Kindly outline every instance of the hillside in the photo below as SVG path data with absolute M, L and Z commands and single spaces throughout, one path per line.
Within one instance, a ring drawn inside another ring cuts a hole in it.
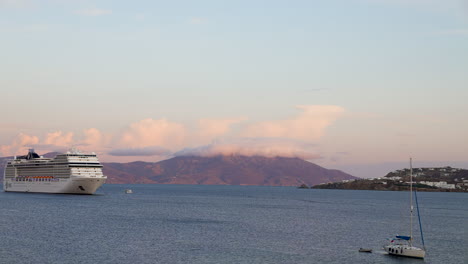
M 312 163 L 296 158 L 284 158 L 280 157 L 272 158 L 262 157 L 230 156 L 200 157 L 190 156 L 188 157 L 177 157 L 155 163 L 140 162 L 122 163 L 104 163 L 104 172 L 108 177 L 108 183 L 149 183 L 172 184 L 213 184 L 246 185 L 291 186 L 298 186 L 302 184 L 310 185 L 314 185 L 325 182 L 346 180 L 347 179 L 357 179 L 355 177 L 337 170 L 329 170 Z
M 413 169 L 413 186 L 417 188 L 420 191 L 427 191 L 460 192 L 468 192 L 468 170 L 448 167 L 432 167 L 430 168 L 417 168 Z M 375 190 L 398 191 L 404 191 L 409 190 L 410 184 L 410 173 L 409 169 L 401 169 L 389 173 L 383 177 L 371 179 L 347 180 L 336 182 L 316 185 L 312 188 L 323 189 L 340 189 L 363 190 Z

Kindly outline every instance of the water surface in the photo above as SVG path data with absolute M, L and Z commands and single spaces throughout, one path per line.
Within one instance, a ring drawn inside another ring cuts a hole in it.
M 167 185 L 107 185 L 100 188 L 97 195 L 87 196 L 0 192 L 0 263 L 468 263 L 468 193 L 419 193 L 424 234 L 428 251 L 426 260 L 410 259 L 388 256 L 381 249 L 387 238 L 397 234 L 408 234 L 408 206 L 409 194 L 405 192 L 353 191 L 341 190 L 311 190 L 288 187 Z M 371 254 L 357 252 L 360 247 L 372 248 L 375 252 Z M 126 188 L 132 189 L 134 194 L 124 194 Z M 419 240 L 419 232 L 414 234 Z

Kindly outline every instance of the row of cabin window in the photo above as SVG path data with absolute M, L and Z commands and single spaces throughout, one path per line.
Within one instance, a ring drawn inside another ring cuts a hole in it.
M 15 181 L 18 182 L 57 182 L 60 180 L 56 178 L 15 178 Z

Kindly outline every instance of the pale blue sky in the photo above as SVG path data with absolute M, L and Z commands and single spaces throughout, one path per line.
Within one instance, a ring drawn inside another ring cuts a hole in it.
M 145 146 L 142 142 L 123 144 L 123 135 L 146 119 L 161 120 L 184 126 L 186 139 L 175 145 L 165 143 L 161 146 L 175 152 L 177 148 L 202 146 L 213 140 L 224 140 L 251 136 L 242 127 L 258 123 L 294 119 L 300 112 L 298 105 L 331 105 L 343 108 L 343 115 L 330 117 L 320 126 L 321 136 L 308 138 L 291 136 L 276 129 L 264 137 L 280 137 L 301 141 L 323 158 L 313 161 L 329 167 L 351 166 L 357 164 L 395 162 L 414 154 L 425 161 L 466 161 L 468 145 L 468 126 L 466 121 L 468 90 L 468 3 L 456 0 L 406 0 L 240 1 L 75 1 L 71 0 L 29 1 L 0 0 L 0 87 L 1 93 L 0 146 L 4 146 L 3 153 L 19 151 L 21 143 L 12 146 L 20 133 L 37 138 L 36 145 L 60 145 L 58 141 L 48 140 L 47 132 L 73 133 L 73 141 L 60 141 L 70 144 L 81 144 L 84 129 L 94 128 L 109 136 L 107 144 L 98 147 L 104 155 L 112 148 L 153 147 L 159 141 L 153 138 Z M 216 126 L 217 134 L 210 138 L 194 128 L 200 119 L 243 119 L 232 123 L 231 130 L 225 131 Z M 312 114 L 304 121 L 313 123 L 317 114 Z M 199 133 L 199 138 L 186 136 Z

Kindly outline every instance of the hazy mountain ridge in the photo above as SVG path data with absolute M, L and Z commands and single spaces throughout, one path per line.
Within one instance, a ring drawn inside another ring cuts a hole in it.
M 108 183 L 148 183 L 171 184 L 193 184 L 248 185 L 289 186 L 298 186 L 302 184 L 311 185 L 327 182 L 339 181 L 347 179 L 356 179 L 356 177 L 337 170 L 329 170 L 312 163 L 296 158 L 287 158 L 279 157 L 271 158 L 256 156 L 252 157 L 240 156 L 221 156 L 209 157 L 187 156 L 185 157 L 177 157 L 154 163 L 142 162 L 120 163 L 103 163 L 104 167 L 104 172 L 108 177 Z

